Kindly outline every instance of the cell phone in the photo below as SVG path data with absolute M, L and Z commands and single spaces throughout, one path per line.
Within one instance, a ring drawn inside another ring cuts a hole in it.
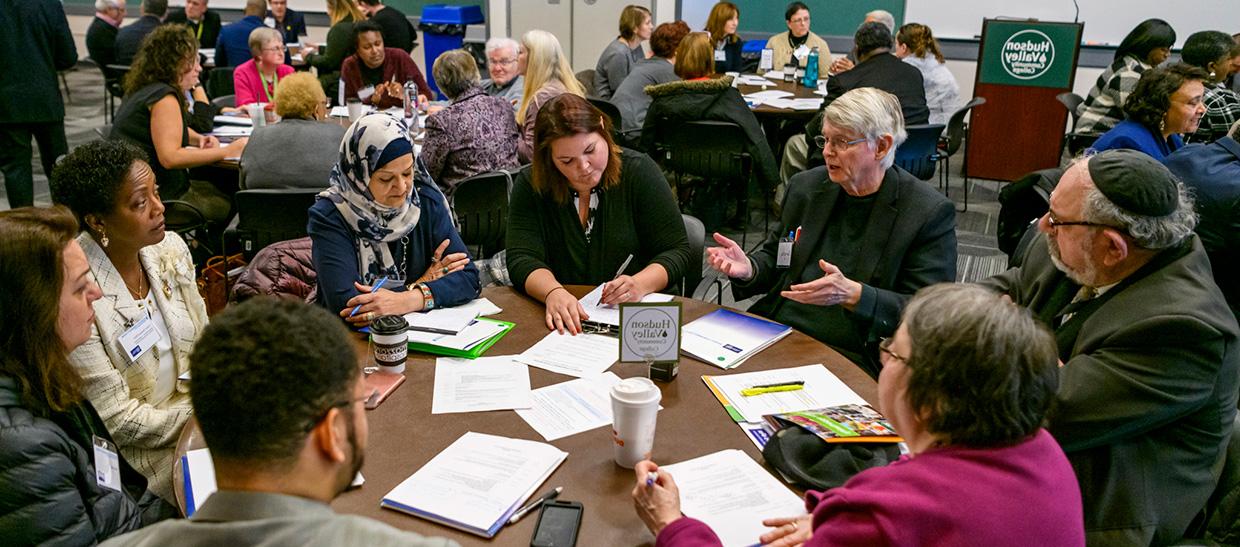
M 576 545 L 583 509 L 581 502 L 555 500 L 544 503 L 530 544 L 531 547 L 572 547 Z
M 369 410 L 376 408 L 398 387 L 404 382 L 406 378 L 404 374 L 392 374 L 380 372 L 376 372 L 365 376 L 365 380 L 368 396 L 365 402 L 365 408 Z

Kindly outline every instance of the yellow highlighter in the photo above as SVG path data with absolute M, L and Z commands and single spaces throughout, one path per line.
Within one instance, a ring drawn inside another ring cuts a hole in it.
M 789 382 L 791 383 L 759 386 L 756 386 L 740 390 L 740 394 L 745 397 L 753 396 L 771 393 L 795 391 L 804 389 L 804 382 Z

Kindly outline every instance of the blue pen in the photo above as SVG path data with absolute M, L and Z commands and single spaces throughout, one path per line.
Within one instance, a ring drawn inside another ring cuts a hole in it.
M 380 279 L 380 281 L 373 286 L 370 292 L 373 293 L 380 289 L 388 279 L 386 275 L 384 278 Z M 362 305 L 363 304 L 359 304 L 352 310 L 348 317 L 354 316 L 359 310 Z

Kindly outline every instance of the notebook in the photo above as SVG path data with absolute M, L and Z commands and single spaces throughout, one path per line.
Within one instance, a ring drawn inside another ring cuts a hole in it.
M 515 323 L 487 318 L 479 318 L 455 335 L 432 333 L 411 330 L 408 334 L 408 350 L 430 354 L 471 359 L 477 358 L 504 336 L 514 327 Z
M 682 329 L 681 353 L 723 369 L 731 369 L 737 367 L 750 357 L 791 333 L 791 327 L 760 318 L 721 308 L 687 324 Z

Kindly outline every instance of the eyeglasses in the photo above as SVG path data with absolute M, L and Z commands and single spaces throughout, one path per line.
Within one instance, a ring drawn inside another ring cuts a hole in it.
M 285 51 L 286 47 L 282 45 L 280 46 L 270 47 L 266 47 L 261 50 L 267 52 L 281 52 Z
M 802 24 L 807 23 L 811 20 L 809 16 L 805 16 L 803 17 L 795 17 L 789 20 L 789 23 L 794 24 Z
M 508 58 L 504 59 L 488 59 L 489 64 L 502 65 L 510 65 L 518 63 L 518 59 L 512 58 Z
M 852 140 L 848 140 L 842 137 L 833 137 L 828 139 L 824 136 L 819 135 L 814 137 L 814 141 L 817 146 L 826 149 L 828 142 L 833 150 L 845 150 L 855 145 L 868 140 L 864 137 Z
M 885 337 L 880 339 L 879 348 L 880 352 L 888 355 L 893 359 L 904 363 L 907 367 L 908 359 L 898 354 L 891 349 L 894 339 L 892 338 Z
M 352 398 L 334 403 L 326 409 L 324 410 L 322 414 L 308 424 L 304 429 L 305 432 L 309 432 L 327 417 L 328 413 L 335 408 L 344 408 L 366 400 L 372 395 L 368 394 L 358 397 Z
M 1048 223 L 1051 228 L 1057 228 L 1067 226 L 1084 226 L 1105 227 L 1123 231 L 1117 227 L 1106 224 L 1086 221 L 1060 221 L 1053 212 L 1048 210 L 1047 215 L 1048 219 Z

